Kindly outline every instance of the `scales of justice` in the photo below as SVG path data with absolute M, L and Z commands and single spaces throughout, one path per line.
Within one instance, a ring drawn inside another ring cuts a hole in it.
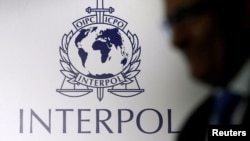
M 122 97 L 132 97 L 141 94 L 145 90 L 140 88 L 139 84 L 136 78 L 136 75 L 141 71 L 136 69 L 140 66 L 139 54 L 140 56 L 140 48 L 138 44 L 138 39 L 136 35 L 132 35 L 129 31 L 128 33 L 130 33 L 130 37 L 128 36 L 132 43 L 133 42 L 137 42 L 133 44 L 137 44 L 137 49 L 134 49 L 133 53 L 133 58 L 136 58 L 132 64 L 130 61 L 130 65 L 125 68 L 126 70 L 130 70 L 130 72 L 128 71 L 122 75 L 127 75 L 127 79 L 126 77 L 124 78 L 130 82 L 125 82 L 120 84 L 108 87 L 94 87 L 80 83 L 73 82 L 71 81 L 71 77 L 76 78 L 78 76 L 74 76 L 76 71 L 75 69 L 71 67 L 72 65 L 70 61 L 65 61 L 67 57 L 66 51 L 62 52 L 60 52 L 62 58 L 61 62 L 61 66 L 65 69 L 69 69 L 68 73 L 64 73 L 67 71 L 61 71 L 65 76 L 60 89 L 55 90 L 63 95 L 70 97 L 81 97 L 96 91 L 98 100 L 100 101 L 103 100 L 105 91 L 117 96 Z M 112 7 L 108 8 L 104 8 L 104 0 L 97 0 L 97 6 L 96 8 L 92 8 L 90 7 L 86 8 L 86 12 L 91 13 L 95 12 L 96 19 L 96 23 L 94 24 L 104 24 L 104 17 L 106 12 L 111 13 L 112 13 L 116 10 Z M 134 53 L 135 54 L 139 56 L 135 57 Z M 60 47 L 60 51 L 63 50 Z M 135 69 L 133 70 L 131 72 L 131 69 Z M 133 39 L 130 38 L 135 38 Z M 132 77 L 129 76 L 134 76 Z

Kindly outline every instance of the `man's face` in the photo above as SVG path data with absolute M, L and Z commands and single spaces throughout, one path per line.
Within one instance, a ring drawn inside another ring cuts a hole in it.
M 192 75 L 196 78 L 208 83 L 213 84 L 217 81 L 222 74 L 224 68 L 225 44 L 213 14 L 205 4 L 200 4 L 205 0 L 166 0 L 166 9 L 167 14 L 172 30 L 172 36 L 173 44 L 183 52 L 189 63 L 191 68 Z

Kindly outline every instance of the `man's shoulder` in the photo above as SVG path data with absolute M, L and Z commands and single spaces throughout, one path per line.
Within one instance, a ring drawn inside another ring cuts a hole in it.
M 211 112 L 213 100 L 213 96 L 210 96 L 208 97 L 201 102 L 197 108 L 191 113 L 188 119 L 187 124 L 189 123 L 190 124 L 195 124 L 200 122 L 201 123 L 206 124 L 208 123 L 208 119 Z
M 198 141 L 203 140 L 206 135 L 205 134 L 206 132 L 211 111 L 212 108 L 213 98 L 211 95 L 204 100 L 200 104 L 190 115 L 183 127 L 181 132 L 178 138 L 178 141 L 184 141 L 189 140 Z

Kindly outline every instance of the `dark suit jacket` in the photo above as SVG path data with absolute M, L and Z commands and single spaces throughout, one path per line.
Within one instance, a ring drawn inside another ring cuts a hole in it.
M 177 141 L 205 141 L 205 139 L 207 136 L 207 130 L 210 114 L 212 109 L 213 97 L 211 96 L 205 100 L 194 112 L 189 118 L 184 126 L 177 139 Z M 248 99 L 248 104 L 246 114 L 245 112 L 244 118 L 243 125 L 250 127 L 250 102 Z

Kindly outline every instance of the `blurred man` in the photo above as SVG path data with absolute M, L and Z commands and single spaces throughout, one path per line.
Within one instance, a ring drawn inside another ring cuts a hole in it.
M 172 30 L 172 38 L 174 46 L 181 50 L 185 56 L 190 66 L 190 70 L 193 77 L 214 87 L 209 98 L 191 114 L 178 138 L 179 141 L 199 141 L 206 140 L 207 136 L 207 125 L 245 125 L 250 126 L 249 122 L 250 118 L 249 115 L 250 111 L 249 107 L 250 83 L 250 0 L 166 0 L 166 13 L 169 24 Z

